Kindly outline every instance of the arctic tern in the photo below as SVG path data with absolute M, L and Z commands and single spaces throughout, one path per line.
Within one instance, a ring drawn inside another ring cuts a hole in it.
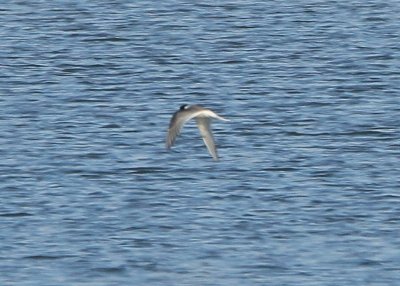
M 174 145 L 176 139 L 185 123 L 194 118 L 200 131 L 200 133 L 207 148 L 210 154 L 214 160 L 218 160 L 218 156 L 216 147 L 215 143 L 211 129 L 211 120 L 212 118 L 221 120 L 226 121 L 230 121 L 218 115 L 211 110 L 203 107 L 199 105 L 186 105 L 182 105 L 178 111 L 174 113 L 171 119 L 166 140 L 166 146 L 168 150 Z

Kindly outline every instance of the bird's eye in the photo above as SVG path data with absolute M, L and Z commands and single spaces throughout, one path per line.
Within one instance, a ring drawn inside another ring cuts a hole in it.
M 189 105 L 185 104 L 181 106 L 180 109 L 180 110 L 184 110 L 188 108 L 188 106 Z

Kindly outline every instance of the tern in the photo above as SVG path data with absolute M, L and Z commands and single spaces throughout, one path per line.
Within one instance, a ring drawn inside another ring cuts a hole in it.
M 211 110 L 203 107 L 199 105 L 188 105 L 186 104 L 181 106 L 179 110 L 174 113 L 171 119 L 166 140 L 166 146 L 168 150 L 173 146 L 176 139 L 185 123 L 194 118 L 200 131 L 200 133 L 207 148 L 210 154 L 216 162 L 218 160 L 218 156 L 216 147 L 215 143 L 211 129 L 211 118 L 218 119 L 224 121 L 230 121 L 218 115 Z

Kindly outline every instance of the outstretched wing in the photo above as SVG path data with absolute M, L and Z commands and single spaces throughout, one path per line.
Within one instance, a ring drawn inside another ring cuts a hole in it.
M 166 145 L 167 149 L 171 148 L 173 145 L 178 135 L 180 134 L 181 130 L 186 122 L 193 118 L 197 116 L 200 111 L 198 112 L 190 112 L 185 110 L 183 111 L 177 111 L 173 116 L 171 119 L 166 140 Z
M 217 151 L 215 144 L 215 143 L 211 129 L 211 119 L 206 117 L 197 117 L 196 119 L 198 127 L 200 131 L 200 133 L 207 148 L 214 160 L 218 160 L 218 156 Z

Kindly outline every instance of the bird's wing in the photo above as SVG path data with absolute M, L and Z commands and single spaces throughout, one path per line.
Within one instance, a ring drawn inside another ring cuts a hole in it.
M 218 160 L 218 156 L 216 147 L 212 132 L 210 127 L 211 123 L 211 119 L 206 117 L 198 117 L 196 118 L 197 124 L 204 142 L 209 152 L 213 158 L 214 160 Z
M 193 118 L 197 116 L 201 111 L 196 112 L 184 111 L 177 111 L 173 116 L 171 119 L 170 123 L 166 140 L 166 147 L 169 149 L 174 143 L 177 137 L 180 133 L 182 128 L 186 122 Z

